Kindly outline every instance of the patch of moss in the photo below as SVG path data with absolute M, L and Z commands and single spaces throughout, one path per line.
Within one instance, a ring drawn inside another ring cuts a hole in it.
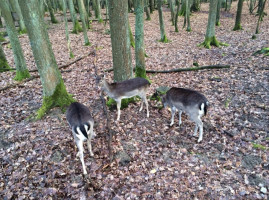
M 254 143 L 252 143 L 253 147 L 254 148 L 264 150 L 268 149 L 266 147 L 260 144 Z
M 20 35 L 27 33 L 27 30 L 25 29 L 19 29 L 18 32 L 19 36 Z
M 66 90 L 63 80 L 62 79 L 58 85 L 57 85 L 53 95 L 43 97 L 43 102 L 41 107 L 37 112 L 36 120 L 37 119 L 41 119 L 51 108 L 55 107 L 59 107 L 64 111 L 67 106 L 76 101 Z
M 254 35 L 253 34 L 252 39 L 256 39 L 257 37 L 258 36 Z
M 77 34 L 80 32 L 84 31 L 83 30 L 78 21 L 79 20 L 76 20 L 75 25 L 73 28 L 73 29 L 72 33 Z
M 15 76 L 14 80 L 19 81 L 21 81 L 22 80 L 30 77 L 30 74 L 28 70 L 20 71 L 17 70 L 16 72 L 16 76 Z
M 71 50 L 69 54 L 70 58 L 74 58 L 74 55 L 72 51 Z
M 4 42 L 5 40 L 5 39 L 1 34 L 0 36 L 0 42 Z
M 0 59 L 0 74 L 1 72 L 10 71 L 10 67 L 7 61 L 4 61 Z
M 211 49 L 211 45 L 218 47 L 223 46 L 229 46 L 228 44 L 224 43 L 218 41 L 214 35 L 213 37 L 205 38 L 205 41 L 197 46 L 200 46 L 198 47 L 202 46 L 206 48 Z
M 165 34 L 162 39 L 161 37 L 161 41 L 160 39 L 159 42 L 168 43 L 172 41 L 168 40 L 167 36 Z
M 136 102 L 136 101 L 135 97 L 131 97 L 133 98 L 129 98 L 123 99 L 121 101 L 121 109 L 127 108 L 129 103 L 132 103 Z M 106 103 L 107 106 L 111 109 L 116 106 L 116 101 L 113 99 L 109 97 L 108 101 Z
M 89 42 L 86 42 L 85 45 L 86 46 L 90 46 L 93 45 Z
M 241 25 L 242 24 L 236 24 L 234 28 L 233 27 L 233 31 L 242 30 L 243 29 Z

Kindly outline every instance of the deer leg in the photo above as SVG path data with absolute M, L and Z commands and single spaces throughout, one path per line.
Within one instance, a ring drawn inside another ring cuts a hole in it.
M 142 101 L 141 102 L 141 106 L 139 110 L 139 112 L 141 112 L 143 108 L 144 97 L 141 96 Z
M 203 137 L 203 123 L 200 118 L 198 115 L 195 119 L 192 120 L 195 122 L 195 126 L 194 135 L 192 136 L 196 136 L 197 135 L 198 127 L 199 129 L 199 134 L 198 143 L 202 141 Z
M 121 112 L 120 110 L 121 104 L 121 99 L 116 101 L 117 103 L 117 120 L 115 121 L 119 121 Z
M 171 121 L 170 125 L 171 127 L 174 123 L 174 117 L 176 110 L 175 106 L 174 108 L 173 106 L 171 109 L 172 114 L 171 112 L 172 117 L 171 115 Z
M 182 112 L 183 111 L 179 110 L 179 127 L 181 125 L 182 121 L 181 120 L 181 116 Z
M 76 143 L 79 150 L 79 154 L 83 169 L 83 174 L 86 175 L 87 174 L 86 167 L 84 161 L 83 146 L 83 141 L 81 140 L 77 140 Z
M 89 122 L 90 124 L 90 129 L 88 133 L 88 138 L 87 143 L 88 149 L 90 153 L 90 156 L 94 156 L 93 151 L 92 153 L 92 149 L 91 140 L 94 134 L 93 131 L 93 122 Z

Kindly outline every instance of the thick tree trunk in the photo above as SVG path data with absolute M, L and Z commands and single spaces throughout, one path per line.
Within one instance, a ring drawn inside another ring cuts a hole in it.
M 74 56 L 71 48 L 70 41 L 69 37 L 68 24 L 66 13 L 67 9 L 66 0 L 62 0 L 62 4 L 64 17 L 65 25 L 65 29 L 67 44 L 69 54 L 70 58 L 74 58 Z
M 168 40 L 166 36 L 164 25 L 162 10 L 162 0 L 158 0 L 157 3 L 158 8 L 159 20 L 160 26 L 161 38 L 160 42 L 168 42 Z
M 60 72 L 58 68 L 48 35 L 45 24 L 38 8 L 38 2 L 35 0 L 19 0 L 19 2 L 25 22 L 30 42 L 40 77 L 41 82 L 43 87 L 43 102 L 42 107 L 38 110 L 37 115 L 37 120 L 43 117 L 48 110 L 52 108 L 57 106 L 63 108 L 75 100 L 67 93 L 67 92 Z
M 121 81 L 129 79 L 133 76 L 132 64 L 131 59 L 131 55 L 130 42 L 128 24 L 128 6 L 127 2 L 120 0 L 108 0 L 109 13 L 110 25 L 111 36 L 112 48 L 113 61 L 114 77 L 114 81 Z
M 210 4 L 209 13 L 207 29 L 205 37 L 205 41 L 199 45 L 210 49 L 212 44 L 213 45 L 219 47 L 221 45 L 227 46 L 227 44 L 218 42 L 215 35 L 215 29 L 216 17 L 217 7 L 218 1 L 214 0 L 210 0 Z
M 18 3 L 18 0 L 10 0 L 10 2 L 13 8 L 16 12 L 19 18 L 19 28 L 20 26 L 19 30 L 20 34 L 26 33 L 26 29 L 23 18 L 22 16 L 20 7 Z
M 241 17 L 243 6 L 243 4 L 244 0 L 238 0 L 237 12 L 236 17 L 235 25 L 233 29 L 234 31 L 238 30 L 242 30 L 241 21 Z
M 148 78 L 146 77 L 145 64 L 145 60 L 144 41 L 144 5 L 143 1 L 145 0 L 135 0 L 135 11 L 136 15 L 135 26 L 135 49 L 136 67 L 135 76 L 137 77 Z
M 72 33 L 78 34 L 78 33 L 83 31 L 77 19 L 77 17 L 74 6 L 73 0 L 68 0 L 69 12 L 70 10 L 71 17 L 73 24 L 73 29 Z
M 10 70 L 10 66 L 9 66 L 5 56 L 5 54 L 2 47 L 1 42 L 0 44 L 0 72 L 2 72 Z
M 23 53 L 17 33 L 17 31 L 13 22 L 9 6 L 7 0 L 0 0 L 0 8 L 2 12 L 3 17 L 4 17 L 6 25 L 6 29 L 9 37 L 12 48 L 12 52 L 13 51 L 16 68 L 16 75 L 14 79 L 20 81 L 26 78 L 30 77 L 29 71 L 28 71 Z
M 87 33 L 87 29 L 85 15 L 84 9 L 85 9 L 84 5 L 83 0 L 78 0 L 78 2 L 77 0 L 78 4 L 80 16 L 82 23 L 83 32 L 84 38 L 85 46 L 89 46 L 92 44 L 89 41 Z

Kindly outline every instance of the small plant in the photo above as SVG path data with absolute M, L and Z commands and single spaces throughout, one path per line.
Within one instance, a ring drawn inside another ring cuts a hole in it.
M 260 144 L 254 143 L 253 144 L 252 142 L 253 148 L 258 149 L 265 150 L 268 149 L 264 146 Z

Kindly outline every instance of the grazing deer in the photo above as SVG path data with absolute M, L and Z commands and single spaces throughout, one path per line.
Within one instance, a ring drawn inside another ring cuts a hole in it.
M 84 105 L 80 103 L 76 102 L 70 105 L 67 110 L 66 115 L 67 120 L 72 130 L 73 135 L 77 146 L 79 151 L 77 155 L 79 155 L 82 163 L 83 170 L 83 174 L 87 174 L 87 173 L 84 161 L 83 148 L 83 143 L 86 139 L 87 141 L 88 149 L 90 153 L 90 156 L 93 156 L 92 148 L 91 144 L 91 140 L 94 135 L 93 129 L 94 123 L 94 121 L 92 117 L 88 108 Z
M 149 117 L 148 104 L 146 96 L 147 89 L 148 89 L 150 84 L 149 81 L 143 78 L 138 77 L 120 82 L 110 83 L 108 83 L 104 78 L 101 83 L 102 89 L 106 92 L 108 96 L 116 101 L 117 105 L 117 113 L 118 111 L 117 118 L 117 122 L 120 118 L 120 114 L 121 114 L 120 110 L 121 104 L 121 100 L 125 98 L 130 98 L 138 95 L 142 99 L 141 106 L 139 112 L 142 111 L 143 107 L 143 102 L 145 103 L 147 112 L 147 117 Z
M 195 125 L 194 135 L 192 136 L 196 136 L 198 128 L 199 128 L 199 137 L 198 142 L 201 142 L 203 137 L 203 122 L 201 121 L 201 117 L 207 113 L 207 108 L 209 104 L 209 103 L 205 96 L 196 91 L 188 89 L 181 88 L 177 88 L 173 87 L 166 93 L 167 94 L 162 96 L 162 102 L 164 106 L 164 107 L 168 106 L 171 108 L 172 112 L 172 116 L 170 125 L 171 127 L 174 123 L 174 116 L 177 109 L 179 112 L 179 127 L 181 123 L 181 115 L 183 111 L 187 113 L 191 120 L 195 122 L 196 127 Z

